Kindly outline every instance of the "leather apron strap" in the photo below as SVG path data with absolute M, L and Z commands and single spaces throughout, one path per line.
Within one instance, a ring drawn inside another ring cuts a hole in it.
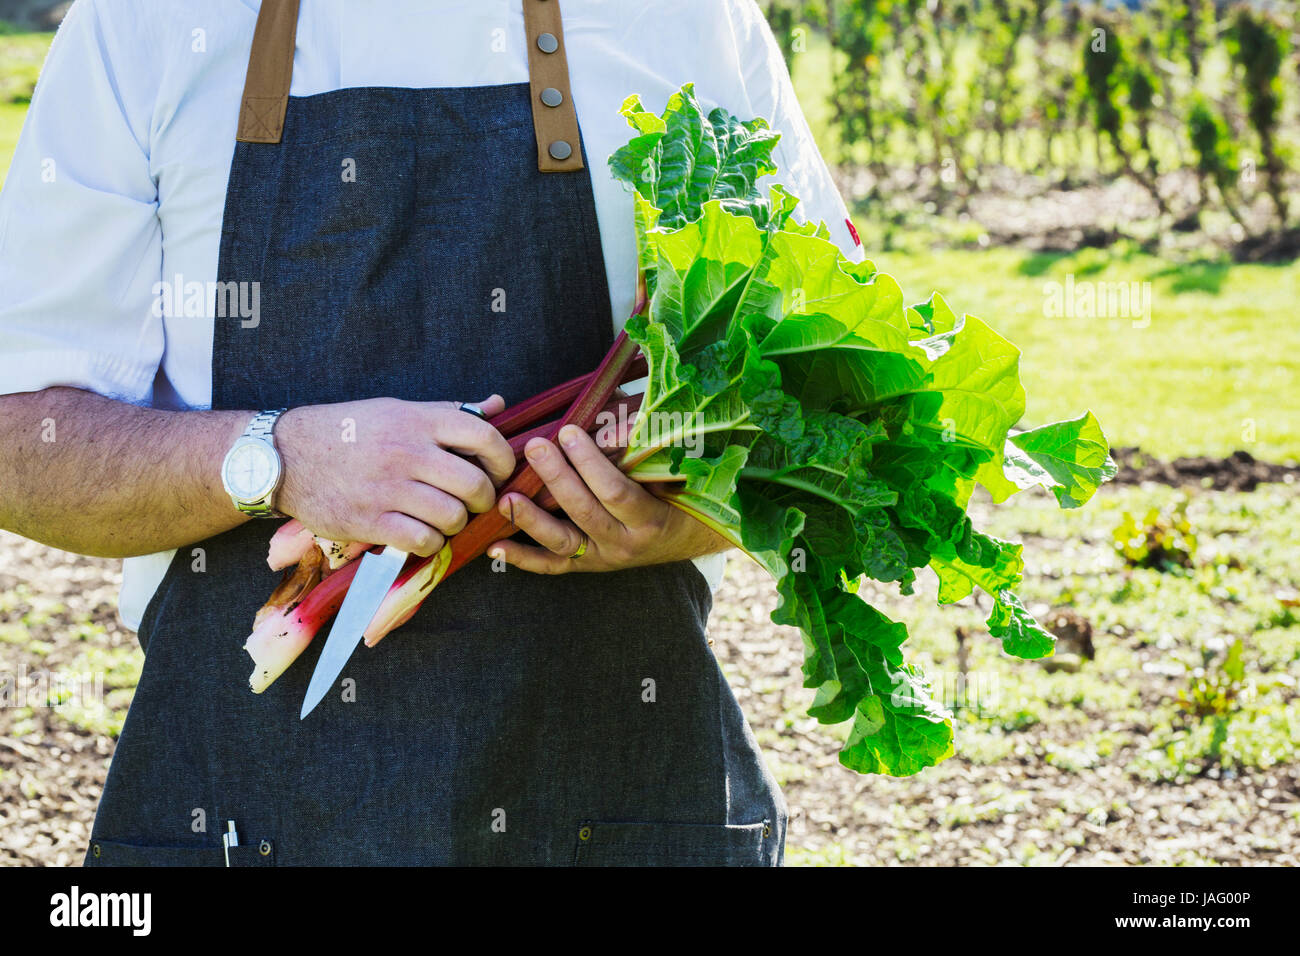
M 263 0 L 258 15 L 247 71 L 236 138 L 240 142 L 278 144 L 281 139 L 290 88 L 300 0 Z
M 538 167 L 541 172 L 561 172 L 582 169 L 583 165 L 578 122 L 570 90 L 569 75 L 559 0 L 522 0 L 527 42 L 533 115 L 538 153 Z
M 539 171 L 544 172 L 565 172 L 583 169 L 579 127 L 571 93 L 559 0 L 522 0 L 529 65 L 531 97 Z M 281 140 L 291 81 L 300 0 L 263 0 L 258 16 L 246 76 L 237 133 L 239 142 L 277 144 Z

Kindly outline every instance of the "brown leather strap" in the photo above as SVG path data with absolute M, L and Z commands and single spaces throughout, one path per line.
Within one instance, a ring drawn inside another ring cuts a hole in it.
M 539 170 L 543 172 L 566 172 L 583 168 L 580 133 L 571 94 L 559 0 L 522 0 L 530 75 L 530 85 Z M 291 81 L 300 0 L 262 0 L 250 54 L 237 131 L 237 140 L 252 143 L 280 143 Z
M 299 4 L 299 0 L 262 0 L 249 59 L 238 125 L 237 141 L 253 143 L 280 143 L 291 83 Z
M 538 167 L 541 172 L 566 172 L 583 168 L 579 127 L 569 85 L 569 75 L 559 0 L 522 0 L 528 56 L 534 126 L 538 152 Z

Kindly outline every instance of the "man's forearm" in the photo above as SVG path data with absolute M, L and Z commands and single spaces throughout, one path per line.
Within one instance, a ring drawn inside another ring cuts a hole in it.
M 246 519 L 233 506 L 221 485 L 220 466 L 225 454 L 251 420 L 253 411 L 165 411 L 134 406 L 79 389 L 58 387 L 0 397 L 0 527 L 49 545 L 77 553 L 107 557 L 127 557 L 180 547 L 232 528 Z

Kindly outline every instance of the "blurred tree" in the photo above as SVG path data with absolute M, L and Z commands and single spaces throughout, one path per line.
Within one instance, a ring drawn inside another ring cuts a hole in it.
M 1208 203 L 1211 185 L 1217 189 L 1223 206 L 1248 236 L 1250 230 L 1235 201 L 1238 177 L 1238 163 L 1235 146 L 1227 126 L 1216 115 L 1207 98 L 1198 94 L 1194 100 L 1188 115 L 1188 133 L 1196 158 L 1197 180 L 1200 192 L 1198 199 L 1202 207 Z
M 1286 166 L 1277 142 L 1277 131 L 1281 94 L 1280 75 L 1286 40 L 1286 35 L 1281 23 L 1267 13 L 1240 5 L 1236 10 L 1228 35 L 1233 58 L 1243 78 L 1248 118 L 1259 143 L 1267 189 L 1282 227 L 1287 225 L 1288 209 L 1284 179 Z
M 1118 19 L 1109 12 L 1098 10 L 1090 14 L 1090 29 L 1083 46 L 1083 69 L 1097 130 L 1105 135 L 1119 159 L 1124 172 L 1141 185 L 1153 198 L 1161 214 L 1168 214 L 1168 207 L 1160 192 L 1152 170 L 1139 168 L 1124 140 L 1122 117 L 1116 96 L 1122 89 L 1126 66 L 1119 37 Z
M 894 0 L 836 0 L 830 8 L 830 34 L 833 45 L 845 58 L 844 69 L 833 77 L 833 117 L 846 152 L 850 155 L 857 143 L 865 143 L 867 147 L 867 162 L 878 180 L 884 178 L 889 124 L 885 122 L 881 80 L 884 56 L 888 50 L 889 28 L 888 15 Z

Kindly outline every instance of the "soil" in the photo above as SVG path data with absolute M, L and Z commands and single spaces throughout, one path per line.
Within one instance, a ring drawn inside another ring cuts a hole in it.
M 1056 180 L 1003 167 L 983 168 L 978 187 L 965 196 L 957 184 L 943 184 L 930 168 L 898 167 L 880 181 L 868 167 L 850 166 L 833 171 L 839 192 L 855 207 L 871 215 L 900 221 L 925 219 L 917 214 L 946 216 L 982 228 L 978 245 L 1007 246 L 1045 253 L 1070 253 L 1089 247 L 1104 248 L 1126 238 L 1138 241 L 1145 251 L 1195 259 L 1222 252 L 1238 262 L 1285 263 L 1300 257 L 1300 228 L 1279 229 L 1268 199 L 1257 190 L 1240 208 L 1247 230 L 1219 213 L 1203 217 L 1197 212 L 1198 190 L 1194 174 L 1184 168 L 1161 175 L 1159 190 L 1172 211 L 1170 221 L 1162 223 L 1155 202 L 1143 187 L 1120 173 L 1089 181 Z
M 1166 462 L 1149 457 L 1134 446 L 1111 448 L 1111 456 L 1121 468 L 1114 481 L 1119 484 L 1138 484 L 1149 482 L 1178 486 L 1190 484 L 1213 490 L 1252 491 L 1262 482 L 1300 482 L 1300 465 L 1267 463 L 1256 459 L 1245 450 L 1237 450 L 1225 459 L 1203 456 L 1185 457 Z
M 113 738 L 74 726 L 48 707 L 33 707 L 28 718 L 23 708 L 0 706 L 0 865 L 80 865 L 113 748 Z M 13 643 L 2 629 L 0 635 L 0 679 L 41 670 L 72 669 L 77 656 L 91 643 L 107 649 L 130 648 L 137 640 L 116 618 L 116 596 L 121 577 L 120 561 L 71 555 L 0 531 L 0 628 L 28 619 L 29 642 Z M 70 637 L 80 620 L 102 624 L 106 632 L 85 642 Z M 42 622 L 39 609 L 56 602 L 64 607 Z

